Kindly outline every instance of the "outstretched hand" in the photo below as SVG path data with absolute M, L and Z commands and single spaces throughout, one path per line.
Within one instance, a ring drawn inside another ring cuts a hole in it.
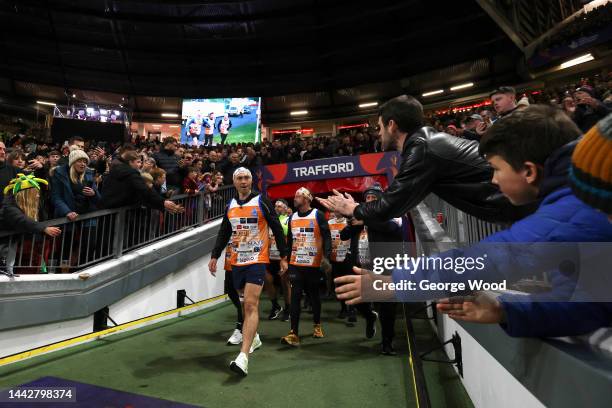
M 479 291 L 475 296 L 460 296 L 447 298 L 439 300 L 436 306 L 438 311 L 447 315 L 452 319 L 470 322 L 489 324 L 496 323 L 500 323 L 505 320 L 503 308 L 500 302 L 495 297 Z

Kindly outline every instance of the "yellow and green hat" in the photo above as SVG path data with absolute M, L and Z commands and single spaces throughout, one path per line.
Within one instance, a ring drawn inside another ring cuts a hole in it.
M 12 179 L 9 183 L 4 189 L 4 193 L 5 195 L 12 190 L 12 194 L 15 195 L 20 191 L 25 190 L 31 188 L 35 188 L 40 190 L 40 184 L 48 185 L 47 181 L 43 179 L 37 178 L 32 174 L 26 176 L 25 174 L 19 173 L 16 178 Z
M 573 155 L 569 178 L 574 194 L 587 204 L 608 214 L 612 214 L 612 113 L 599 122 L 589 130 L 576 146 Z

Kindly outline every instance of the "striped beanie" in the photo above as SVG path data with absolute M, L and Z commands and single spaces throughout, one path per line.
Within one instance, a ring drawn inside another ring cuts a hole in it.
M 573 154 L 570 172 L 570 183 L 575 195 L 587 204 L 608 214 L 612 215 L 612 114 L 609 114 L 589 130 L 577 145 Z

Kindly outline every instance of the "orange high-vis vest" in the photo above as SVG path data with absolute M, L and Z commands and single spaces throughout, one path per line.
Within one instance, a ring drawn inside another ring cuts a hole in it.
M 359 236 L 358 245 L 358 257 L 360 265 L 364 266 L 371 261 L 370 257 L 369 244 L 367 228 L 365 225 Z
M 297 212 L 291 216 L 290 225 L 293 241 L 290 264 L 296 266 L 319 267 L 323 256 L 323 242 L 319 226 L 316 218 L 317 210 L 313 209 L 306 217 L 300 217 Z
M 349 249 L 350 245 L 350 240 L 341 240 L 340 236 L 340 232 L 347 226 L 347 222 L 345 218 L 340 218 L 340 219 L 333 217 L 328 222 L 329 226 L 331 235 L 331 249 L 330 260 L 334 262 L 343 262 Z
M 259 263 L 269 263 L 269 245 L 268 224 L 264 216 L 260 206 L 260 195 L 257 195 L 243 205 L 239 205 L 235 198 L 232 199 L 228 208 L 227 213 L 232 229 L 232 235 L 231 239 L 232 251 L 231 266 L 241 266 Z
M 232 246 L 231 242 L 227 245 L 225 255 L 224 270 L 227 271 L 231 271 L 232 267 L 231 263 L 232 253 Z
M 211 119 L 208 117 L 207 116 L 204 120 L 207 124 L 209 126 L 204 128 L 206 136 L 207 135 L 211 135 L 214 133 L 215 119 Z

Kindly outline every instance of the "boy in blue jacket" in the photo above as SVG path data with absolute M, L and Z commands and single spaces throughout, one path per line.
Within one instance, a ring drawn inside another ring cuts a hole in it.
M 531 216 L 520 221 L 507 230 L 486 238 L 483 242 L 516 242 L 539 241 L 566 242 L 612 242 L 612 224 L 606 220 L 606 214 L 611 214 L 612 190 L 610 179 L 612 148 L 612 115 L 589 131 L 576 147 L 573 143 L 554 152 L 547 161 L 539 191 L 545 193 L 539 209 Z M 539 301 L 543 296 L 534 295 L 521 302 L 524 295 L 505 295 L 495 298 L 480 294 L 467 301 L 457 302 L 452 299 L 443 299 L 437 306 L 438 310 L 457 320 L 484 323 L 499 323 L 510 336 L 564 336 L 584 334 L 605 326 L 610 326 L 612 322 L 612 303 L 596 302 L 553 302 Z M 495 176 L 502 191 L 514 204 L 528 198 L 530 190 L 534 184 L 530 182 L 520 184 L 529 177 L 521 177 L 521 173 L 507 168 L 503 153 L 495 154 L 495 139 L 504 135 L 495 132 L 487 137 L 487 143 L 481 149 L 495 168 Z M 570 147 L 574 154 L 572 167 L 567 152 L 562 152 Z M 558 187 L 551 190 L 550 178 L 558 180 Z M 553 291 L 555 284 L 563 285 L 553 279 Z M 597 173 L 594 178 L 587 170 Z M 576 166 L 577 156 L 581 165 Z
M 493 181 L 514 205 L 520 205 L 537 200 L 541 202 L 535 213 L 517 222 L 508 229 L 492 235 L 470 248 L 452 250 L 438 256 L 442 258 L 475 258 L 485 253 L 489 255 L 485 269 L 461 276 L 451 270 L 396 269 L 393 274 L 394 283 L 405 281 L 457 282 L 480 278 L 496 282 L 520 271 L 527 277 L 543 272 L 551 272 L 553 292 L 574 294 L 575 277 L 560 271 L 556 263 L 555 247 L 541 244 L 546 242 L 563 243 L 559 248 L 573 250 L 579 242 L 612 242 L 612 227 L 605 215 L 582 202 L 571 191 L 568 182 L 571 155 L 581 132 L 566 115 L 551 107 L 534 105 L 498 121 L 481 140 L 480 150 L 494 169 Z M 484 323 L 500 323 L 511 336 L 558 336 L 582 334 L 610 324 L 612 317 L 610 304 L 589 302 L 573 303 L 546 300 L 546 296 L 505 294 L 495 299 L 482 295 L 466 302 L 444 299 L 439 303 L 438 309 L 456 319 Z M 448 295 L 444 291 L 423 293 L 398 290 L 395 294 L 401 301 L 415 301 Z M 361 286 L 369 284 L 365 280 L 356 284 L 352 281 L 340 289 L 347 298 L 360 302 Z

